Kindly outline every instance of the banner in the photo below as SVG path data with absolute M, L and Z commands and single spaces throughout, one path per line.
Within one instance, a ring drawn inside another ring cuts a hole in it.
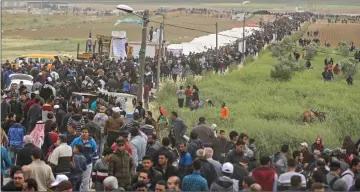
M 115 26 L 119 25 L 121 23 L 129 23 L 140 24 L 144 23 L 140 20 L 137 20 L 129 18 L 127 18 L 123 20 L 117 20 L 115 24 L 113 25 Z
M 115 57 L 120 57 L 124 59 L 127 56 L 126 47 L 125 45 L 127 41 L 125 40 L 127 39 L 114 39 L 113 42 L 113 52 Z
M 240 41 L 238 45 L 238 51 L 242 53 L 246 52 L 244 50 L 246 50 L 246 40 L 245 41 L 245 46 L 244 47 L 245 49 L 243 50 L 243 41 Z

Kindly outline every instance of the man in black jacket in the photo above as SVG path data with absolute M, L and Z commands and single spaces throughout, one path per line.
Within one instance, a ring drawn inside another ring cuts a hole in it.
M 11 176 L 12 180 L 3 186 L 2 185 L 1 191 L 22 191 L 23 184 L 25 180 L 24 174 L 21 170 L 21 167 L 13 167 L 11 170 Z
M 157 166 L 159 162 L 158 158 L 159 156 L 159 154 L 166 154 L 168 159 L 168 161 L 171 165 L 172 164 L 176 157 L 175 157 L 173 149 L 170 146 L 170 139 L 168 137 L 164 137 L 162 140 L 162 147 L 158 149 L 158 150 L 154 152 L 152 157 L 154 165 L 155 166 Z
M 29 133 L 33 130 L 35 126 L 37 121 L 42 117 L 42 109 L 40 105 L 40 97 L 37 96 L 34 101 L 34 103 L 30 108 L 28 112 L 27 117 L 29 124 L 27 128 L 27 132 Z
M 224 162 L 236 163 L 240 161 L 240 158 L 244 156 L 244 150 L 245 144 L 242 140 L 238 140 L 236 143 L 235 149 L 234 149 L 229 152 L 228 153 L 225 158 L 225 160 Z
M 152 159 L 150 156 L 144 156 L 142 162 L 142 168 L 148 171 L 149 172 L 150 184 L 151 182 L 150 190 L 155 190 L 156 183 L 161 180 L 163 180 L 163 176 L 161 172 L 155 169 L 154 170 Z M 138 177 L 139 173 L 137 173 L 133 178 L 132 183 L 136 183 L 138 181 Z
M 239 162 L 233 164 L 234 168 L 234 171 L 232 177 L 233 178 L 239 181 L 238 188 L 239 186 L 239 191 L 243 190 L 244 189 L 242 184 L 243 184 L 244 177 L 248 176 L 249 175 L 248 166 L 249 161 L 248 157 L 244 156 L 242 157 L 241 157 Z
M 178 174 L 178 169 L 172 165 L 169 161 L 168 157 L 166 153 L 160 153 L 158 156 L 158 165 L 154 168 L 159 171 L 163 174 L 163 179 L 167 181 L 169 177 L 173 176 L 177 176 Z
M 16 165 L 22 166 L 31 164 L 32 162 L 31 156 L 31 152 L 34 148 L 38 148 L 32 143 L 34 142 L 34 138 L 32 136 L 28 135 L 24 136 L 24 148 L 20 149 L 17 154 Z M 42 152 L 41 159 L 42 160 L 44 160 L 44 155 Z

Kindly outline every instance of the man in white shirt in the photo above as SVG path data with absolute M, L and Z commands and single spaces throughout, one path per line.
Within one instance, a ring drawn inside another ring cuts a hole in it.
M 72 150 L 71 146 L 67 145 L 67 140 L 65 135 L 59 135 L 58 139 L 56 143 L 57 146 L 51 154 L 48 159 L 49 164 L 55 167 L 54 172 L 55 173 L 65 173 L 70 171 L 70 166 L 72 154 Z M 60 160 L 63 162 L 59 163 L 59 159 L 59 158 L 63 158 L 61 159 Z
M 305 176 L 301 174 L 296 172 L 296 161 L 293 159 L 288 159 L 287 163 L 288 165 L 288 172 L 281 174 L 278 179 L 278 191 L 283 191 L 289 189 L 291 186 L 291 180 L 292 176 L 296 175 L 301 177 L 301 181 L 302 187 L 306 187 L 306 181 Z

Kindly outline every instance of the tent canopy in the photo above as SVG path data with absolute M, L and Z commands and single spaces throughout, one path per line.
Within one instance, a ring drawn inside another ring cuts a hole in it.
M 169 51 L 182 49 L 182 53 L 186 55 L 187 55 L 191 52 L 199 53 L 202 52 L 209 50 L 207 49 L 215 48 L 216 46 L 216 34 L 211 34 L 210 35 L 202 36 L 194 39 L 190 42 L 187 42 L 179 44 L 172 44 L 167 47 L 168 52 Z M 218 45 L 219 47 L 227 45 L 233 43 L 238 39 L 241 39 L 243 36 L 243 29 L 242 27 L 240 28 L 234 28 L 230 30 L 224 31 L 219 33 L 218 38 Z M 246 27 L 245 32 L 245 36 L 248 36 L 252 34 L 254 30 L 261 30 L 261 28 L 257 27 Z

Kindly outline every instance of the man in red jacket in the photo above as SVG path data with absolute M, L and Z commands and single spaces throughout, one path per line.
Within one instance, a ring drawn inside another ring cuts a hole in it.
M 271 168 L 270 167 L 270 161 L 271 161 L 270 157 L 266 156 L 264 156 L 260 158 L 260 166 L 252 171 L 251 175 L 255 178 L 256 182 L 256 183 L 260 184 L 261 187 L 263 191 L 277 191 L 277 183 L 278 177 L 275 171 Z

